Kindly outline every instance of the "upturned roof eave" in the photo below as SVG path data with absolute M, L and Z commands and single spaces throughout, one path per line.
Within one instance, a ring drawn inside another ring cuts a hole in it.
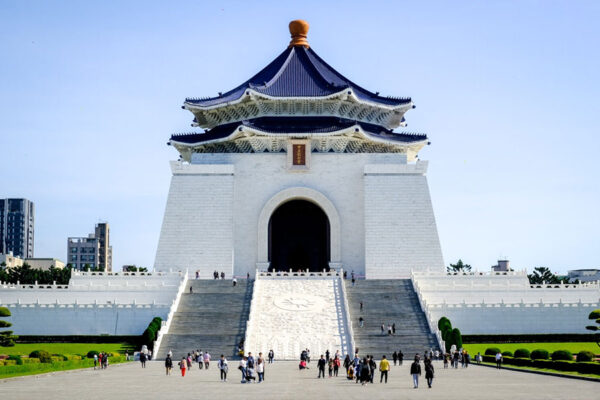
M 409 142 L 395 139 L 380 137 L 365 130 L 358 124 L 353 125 L 336 131 L 326 132 L 297 132 L 279 133 L 269 132 L 252 127 L 247 126 L 243 124 L 239 124 L 234 128 L 230 134 L 224 137 L 190 143 L 178 141 L 172 137 L 168 143 L 169 145 L 191 148 L 210 144 L 221 143 L 231 141 L 245 135 L 245 133 L 252 133 L 258 136 L 269 137 L 322 137 L 343 136 L 357 133 L 364 139 L 378 143 L 401 147 L 424 145 L 429 144 L 429 139 L 425 134 L 423 139 Z
M 358 97 L 352 87 L 344 87 L 340 91 L 324 96 L 273 96 L 255 90 L 251 88 L 247 88 L 239 97 L 233 100 L 229 100 L 222 103 L 213 104 L 206 106 L 185 100 L 182 106 L 189 111 L 208 111 L 223 108 L 241 103 L 245 101 L 251 101 L 257 97 L 263 98 L 274 101 L 300 101 L 304 100 L 311 101 L 323 101 L 337 98 L 344 99 L 351 98 L 353 101 L 392 111 L 405 108 L 410 109 L 414 104 L 411 98 L 407 98 L 405 102 L 395 105 L 391 105 Z

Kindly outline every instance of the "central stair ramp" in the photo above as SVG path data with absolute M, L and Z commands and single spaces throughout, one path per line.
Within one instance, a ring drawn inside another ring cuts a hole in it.
M 342 355 L 353 354 L 354 344 L 345 291 L 341 272 L 306 273 L 294 272 L 278 273 L 257 271 L 255 284 L 249 317 L 246 330 L 245 351 L 255 354 L 262 352 L 264 356 L 272 349 L 279 360 L 297 360 L 302 350 L 309 349 L 313 357 L 317 357 L 328 350 L 332 356 L 338 349 Z

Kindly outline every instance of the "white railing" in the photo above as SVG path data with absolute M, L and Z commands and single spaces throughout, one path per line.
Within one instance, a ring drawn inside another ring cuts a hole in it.
M 322 272 L 306 271 L 262 271 L 256 270 L 256 276 L 264 279 L 285 278 L 299 278 L 304 279 L 311 278 L 315 278 L 317 279 L 325 277 L 338 277 L 342 276 L 342 271 L 331 270 L 329 271 L 323 270 Z
M 431 276 L 486 276 L 490 277 L 495 276 L 527 276 L 527 270 L 513 271 L 481 271 L 459 272 L 441 272 L 438 270 L 433 270 L 427 269 L 425 270 L 419 270 L 411 271 L 411 276 L 419 277 L 424 276 L 424 277 Z
M 182 279 L 177 294 L 170 308 L 166 321 L 163 321 L 161 328 L 157 333 L 157 338 L 154 344 L 154 353 L 158 359 L 159 351 L 163 336 L 167 334 L 170 328 L 173 318 L 173 317 L 179 306 L 180 300 L 188 281 L 188 275 L 187 270 Z
M 346 323 L 346 330 L 348 337 L 349 347 L 347 354 L 353 357 L 356 348 L 355 346 L 354 335 L 350 313 L 350 310 L 347 299 L 347 295 L 343 275 L 343 269 L 338 276 L 338 283 L 341 288 L 342 303 L 344 310 L 344 316 Z
M 415 279 L 415 276 L 413 272 L 411 272 L 411 280 L 414 292 L 416 293 L 419 301 L 420 306 L 425 315 L 430 331 L 434 333 L 437 339 L 440 351 L 445 352 L 446 350 L 445 343 L 442 337 L 442 334 L 428 309 L 427 305 L 421 294 L 419 286 Z
M 165 276 L 179 275 L 182 273 L 179 271 L 175 271 L 171 270 L 169 271 L 165 271 L 155 272 L 157 271 L 149 272 L 106 272 L 76 271 L 72 271 L 72 276 L 83 276 L 87 277 L 94 276 L 109 276 L 113 277 L 116 276 L 137 277 L 160 276 L 164 277 Z

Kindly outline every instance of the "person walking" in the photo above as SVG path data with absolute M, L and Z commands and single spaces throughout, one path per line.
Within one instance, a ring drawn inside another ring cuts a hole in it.
M 246 379 L 246 381 L 249 383 L 256 380 L 255 371 L 255 366 L 256 362 L 250 351 L 248 354 L 247 360 Z
M 363 302 L 362 301 L 359 303 L 360 307 L 360 312 L 364 311 L 363 310 Z
M 264 359 L 260 354 L 262 354 L 263 353 L 259 353 L 259 357 L 257 360 L 256 369 L 259 378 L 258 383 L 260 383 L 264 381 L 264 375 L 265 363 Z
M 172 360 L 170 356 L 167 356 L 165 360 L 166 375 L 168 376 L 171 375 L 173 364 Z
M 343 364 L 347 375 L 352 362 L 351 361 L 349 354 L 346 354 Z
M 203 358 L 204 364 L 205 369 L 207 370 L 209 369 L 209 365 L 210 363 L 211 357 L 208 351 L 207 350 L 204 354 Z
M 429 359 L 425 361 L 425 376 L 429 389 L 430 387 L 431 389 L 434 376 L 434 369 L 433 364 L 430 359 Z
M 326 361 L 323 354 L 318 361 L 318 365 L 317 363 L 318 369 L 318 378 L 321 378 L 321 375 L 324 379 L 325 377 L 325 369 Z
M 232 279 L 232 283 L 233 287 L 236 287 L 237 285 L 237 280 L 235 277 Z
M 397 365 L 398 355 L 396 351 L 395 350 L 392 356 L 394 365 L 395 366 Z
M 339 368 L 341 365 L 341 361 L 337 353 L 333 361 L 334 363 L 334 376 L 337 377 L 338 375 Z
M 94 370 L 96 370 L 96 366 L 97 368 L 99 357 L 98 359 L 98 354 L 94 353 Z
M 388 325 L 388 336 L 391 336 L 392 334 L 392 326 L 390 325 Z
M 327 362 L 328 368 L 328 374 L 329 378 L 332 378 L 333 376 L 334 361 L 331 357 Z
M 221 381 L 226 382 L 227 380 L 228 366 L 228 362 L 224 355 L 222 353 L 218 362 L 218 368 L 220 371 L 220 375 Z
M 359 318 L 359 327 L 362 328 L 364 327 L 364 320 L 362 316 L 360 317 Z
M 352 271 L 351 276 L 352 285 L 354 288 L 356 280 L 355 277 L 354 271 Z
M 396 331 L 396 326 L 394 322 L 392 325 L 392 334 L 395 335 Z
M 386 355 L 383 355 L 379 365 L 380 375 L 380 384 L 385 376 L 385 382 L 387 385 L 388 373 L 390 366 L 389 362 L 386 358 Z
M 370 369 L 370 383 L 373 383 L 374 377 L 375 374 L 377 369 L 377 365 L 372 354 L 368 358 Z
M 479 351 L 476 356 L 476 362 L 477 364 L 481 364 L 481 354 Z
M 268 357 L 269 363 L 273 363 L 274 357 L 274 351 L 271 349 L 268 354 Z
M 142 368 L 145 368 L 146 366 L 146 354 L 143 352 L 141 352 L 140 355 L 140 360 Z
M 404 356 L 401 350 L 398 353 L 398 361 L 400 366 L 404 365 L 403 364 L 403 356 Z
M 421 367 L 419 363 L 419 358 L 416 356 L 413 363 L 411 365 L 410 370 L 410 374 L 412 375 L 414 387 L 416 390 L 418 387 L 419 376 L 421 375 Z
M 239 370 L 241 371 L 242 377 L 241 383 L 246 383 L 247 369 L 247 357 L 245 356 L 243 356 L 238 367 Z
M 367 385 L 369 381 L 370 383 L 371 377 L 371 369 L 369 361 L 365 356 L 361 364 L 360 373 L 360 381 L 363 386 Z
M 381 335 L 385 335 L 385 324 L 382 323 L 380 328 L 381 332 Z
M 181 376 L 184 377 L 185 377 L 187 366 L 187 362 L 186 357 L 182 357 L 182 359 L 179 363 L 179 365 L 181 372 Z
M 502 355 L 500 351 L 499 350 L 495 356 L 496 365 L 497 369 L 501 369 L 502 359 Z
M 328 349 L 327 349 L 325 353 L 325 357 L 326 361 L 329 361 L 330 359 L 330 353 Z
M 443 356 L 443 361 L 444 369 L 447 369 L 448 367 L 450 355 L 447 353 L 446 352 Z

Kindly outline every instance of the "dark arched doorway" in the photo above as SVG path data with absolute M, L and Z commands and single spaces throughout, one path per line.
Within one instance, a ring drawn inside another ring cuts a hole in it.
M 328 217 L 320 207 L 308 201 L 302 200 L 293 200 L 283 204 L 274 211 L 269 222 L 269 254 L 270 268 L 277 270 L 301 270 L 320 271 L 329 269 L 330 253 L 330 229 Z

